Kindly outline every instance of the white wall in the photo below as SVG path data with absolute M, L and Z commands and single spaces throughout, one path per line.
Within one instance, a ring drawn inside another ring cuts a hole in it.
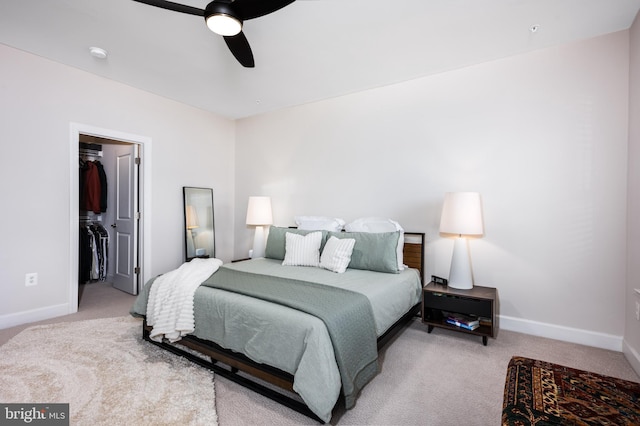
M 0 228 L 0 329 L 21 322 L 45 318 L 54 313 L 68 313 L 69 287 L 78 272 L 70 270 L 70 122 L 149 137 L 152 145 L 152 204 L 150 212 L 142 212 L 151 223 L 151 271 L 145 271 L 151 276 L 173 269 L 183 261 L 183 228 L 182 186 L 213 187 L 214 194 L 218 257 L 228 260 L 232 257 L 233 237 L 234 179 L 233 171 L 235 123 L 212 114 L 4 46 L 0 45 L 0 141 L 3 150 L 0 159 L 0 197 L 2 202 Z M 39 273 L 39 285 L 25 288 L 25 273 Z
M 249 195 L 271 195 L 276 225 L 292 225 L 294 214 L 333 215 L 349 220 L 368 215 L 387 216 L 400 221 L 406 230 L 427 232 L 427 274 L 447 276 L 453 242 L 438 235 L 439 215 L 445 191 L 479 191 L 483 197 L 486 235 L 470 243 L 476 284 L 498 287 L 502 327 L 621 350 L 624 329 L 625 271 L 625 243 L 628 95 L 628 32 L 620 32 L 573 44 L 539 51 L 402 83 L 244 119 L 237 122 L 236 171 L 236 257 L 244 257 L 251 246 L 252 231 L 244 223 Z
M 640 372 L 640 323 L 636 318 L 636 303 L 640 301 L 640 294 L 636 293 L 634 289 L 640 289 L 640 152 L 640 15 L 638 15 L 630 31 L 630 72 L 629 135 L 629 151 L 628 200 L 627 219 L 628 229 L 627 262 L 626 312 L 625 345 L 624 349 L 626 357 L 630 360 L 636 371 Z
M 630 264 L 628 283 L 625 287 L 625 231 L 627 188 L 627 129 L 631 129 L 630 152 L 637 151 L 637 125 L 628 126 L 629 32 L 623 32 L 475 66 L 447 73 L 232 122 L 205 112 L 0 45 L 0 144 L 0 194 L 4 200 L 0 222 L 0 328 L 22 314 L 35 316 L 68 302 L 68 285 L 76 271 L 69 271 L 69 122 L 73 122 L 150 137 L 153 143 L 151 276 L 176 267 L 183 259 L 181 186 L 214 187 L 218 258 L 244 257 L 251 245 L 252 231 L 244 225 L 248 195 L 272 195 L 276 224 L 291 225 L 295 214 L 338 215 L 348 220 L 371 214 L 394 217 L 408 230 L 428 233 L 427 274 L 448 275 L 452 241 L 440 237 L 437 231 L 442 197 L 445 191 L 478 190 L 484 195 L 486 237 L 471 242 L 476 283 L 498 287 L 501 301 L 501 326 L 616 349 L 625 333 L 624 301 L 640 275 Z M 638 183 L 630 155 L 629 198 L 635 204 Z M 638 64 L 638 25 L 632 29 L 632 63 Z M 39 286 L 25 288 L 24 273 L 39 272 Z M 632 114 L 637 117 L 637 80 L 632 79 Z M 638 333 L 627 323 L 627 344 L 636 350 L 640 345 L 630 333 Z

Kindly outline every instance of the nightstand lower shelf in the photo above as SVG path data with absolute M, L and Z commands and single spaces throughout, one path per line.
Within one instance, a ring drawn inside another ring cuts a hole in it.
M 459 332 L 476 335 L 480 335 L 482 338 L 483 345 L 486 346 L 488 342 L 488 339 L 491 335 L 491 326 L 481 326 L 474 330 L 467 330 L 456 326 L 450 325 L 445 322 L 438 322 L 424 321 L 428 326 L 428 334 L 432 332 L 434 327 L 452 330 Z

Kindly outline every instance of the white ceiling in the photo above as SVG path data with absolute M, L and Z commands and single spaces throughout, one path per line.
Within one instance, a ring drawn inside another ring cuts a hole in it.
M 244 32 L 252 47 L 256 64 L 254 69 L 243 68 L 228 50 L 222 38 L 209 31 L 201 18 L 157 8 L 129 0 L 0 0 L 0 42 L 10 46 L 230 118 L 241 118 L 289 106 L 297 105 L 398 82 L 541 48 L 596 36 L 629 28 L 640 7 L 640 0 L 300 0 L 272 14 L 245 22 Z M 108 58 L 102 61 L 89 55 L 89 46 L 98 46 L 108 51 Z M 204 8 L 208 0 L 183 0 L 183 4 Z M 529 31 L 534 24 L 540 26 L 536 33 Z

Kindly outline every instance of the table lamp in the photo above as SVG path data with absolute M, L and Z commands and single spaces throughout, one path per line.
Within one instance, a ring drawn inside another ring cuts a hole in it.
M 264 227 L 273 224 L 271 202 L 270 197 L 262 196 L 251 196 L 249 199 L 246 220 L 246 224 L 252 226 L 256 226 L 253 248 L 251 255 L 252 258 L 264 257 L 265 253 L 265 234 Z
M 483 224 L 480 194 L 476 192 L 451 192 L 445 194 L 440 225 L 440 233 L 451 234 L 458 234 L 455 239 L 448 286 L 457 289 L 473 289 L 473 279 L 470 258 L 466 236 L 483 236 Z

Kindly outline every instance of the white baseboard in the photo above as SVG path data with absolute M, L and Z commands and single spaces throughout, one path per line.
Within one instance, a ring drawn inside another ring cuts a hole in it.
M 0 316 L 0 329 L 3 329 L 29 323 L 45 320 L 69 314 L 69 306 L 66 304 L 54 305 L 43 308 L 19 312 Z
M 501 329 L 558 340 L 621 352 L 623 349 L 623 336 L 619 336 L 562 326 L 501 315 L 499 318 L 499 325 Z
M 629 346 L 625 340 L 623 343 L 623 352 L 626 358 L 629 362 L 636 373 L 640 376 L 640 355 L 633 347 Z

